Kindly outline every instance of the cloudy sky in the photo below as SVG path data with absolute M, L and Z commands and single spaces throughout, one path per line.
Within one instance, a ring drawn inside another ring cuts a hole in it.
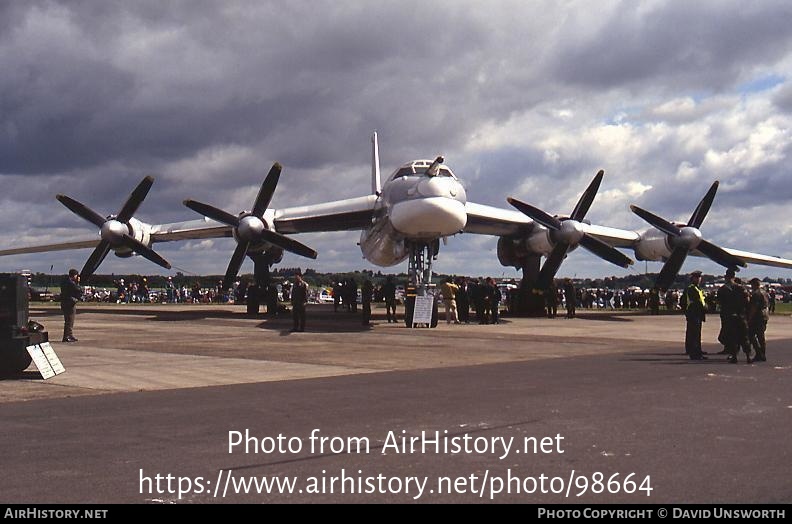
M 379 132 L 382 171 L 387 174 L 406 161 L 443 154 L 474 202 L 505 207 L 511 195 L 553 213 L 568 213 L 599 168 L 607 173 L 588 217 L 593 223 L 637 231 L 646 225 L 627 208 L 632 202 L 670 219 L 686 220 L 714 179 L 722 186 L 702 230 L 706 238 L 723 246 L 792 258 L 792 78 L 792 4 L 788 1 L 529 1 L 475 2 L 430 0 L 387 2 L 353 1 L 0 1 L 0 248 L 90 238 L 96 231 L 53 199 L 62 192 L 105 214 L 117 212 L 130 190 L 149 173 L 157 180 L 136 217 L 151 224 L 197 218 L 180 203 L 188 197 L 235 212 L 249 207 L 273 161 L 285 167 L 271 206 L 288 207 L 364 195 L 370 190 L 370 133 Z M 517 275 L 497 262 L 495 237 L 464 235 L 451 238 L 435 265 L 437 271 L 478 275 Z M 357 232 L 297 236 L 320 253 L 316 262 L 287 255 L 281 265 L 330 270 L 378 269 L 361 259 Z M 177 268 L 194 273 L 223 273 L 234 248 L 232 239 L 155 245 Z M 0 270 L 60 271 L 83 264 L 91 250 L 0 258 Z M 558 276 L 608 276 L 628 273 L 580 249 L 570 254 Z M 109 256 L 98 272 L 159 272 L 149 261 Z M 719 273 L 719 266 L 691 256 L 683 269 Z M 792 277 L 792 271 L 753 266 L 744 274 Z M 660 263 L 639 263 L 628 272 L 659 271 Z

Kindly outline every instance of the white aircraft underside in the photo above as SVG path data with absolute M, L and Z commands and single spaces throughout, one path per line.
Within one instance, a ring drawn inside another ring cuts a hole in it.
M 372 195 L 305 206 L 263 210 L 262 215 L 246 220 L 242 214 L 237 227 L 208 218 L 168 224 L 148 224 L 131 217 L 125 223 L 99 224 L 106 235 L 51 244 L 0 250 L 0 256 L 84 248 L 97 248 L 103 238 L 110 239 L 110 249 L 121 257 L 135 254 L 129 243 L 121 246 L 115 239 L 125 234 L 149 248 L 158 243 L 182 240 L 233 237 L 238 241 L 252 238 L 244 255 L 281 249 L 259 236 L 262 228 L 282 235 L 351 230 L 361 230 L 360 247 L 364 257 L 374 264 L 385 267 L 400 263 L 410 256 L 412 246 L 427 246 L 445 237 L 463 233 L 500 236 L 499 259 L 502 264 L 520 266 L 521 256 L 550 256 L 559 242 L 566 243 L 570 251 L 580 244 L 589 247 L 582 238 L 589 236 L 613 248 L 631 249 L 638 260 L 666 261 L 678 247 L 685 246 L 693 256 L 708 256 L 698 250 L 701 235 L 697 228 L 676 224 L 681 228 L 678 237 L 653 227 L 640 231 L 623 230 L 556 216 L 558 229 L 547 227 L 520 211 L 478 204 L 468 201 L 464 188 L 441 158 L 408 162 L 395 171 L 384 183 L 380 183 L 377 139 L 373 134 Z M 792 260 L 723 247 L 725 252 L 747 263 L 792 269 Z

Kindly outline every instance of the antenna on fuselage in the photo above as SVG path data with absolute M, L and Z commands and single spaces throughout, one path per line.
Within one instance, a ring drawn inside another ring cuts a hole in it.
M 436 158 L 425 172 L 426 175 L 432 177 L 437 176 L 441 165 L 444 161 L 444 156 L 437 156 Z
M 381 195 L 381 185 L 380 168 L 378 148 L 377 132 L 375 131 L 372 135 L 372 194 Z

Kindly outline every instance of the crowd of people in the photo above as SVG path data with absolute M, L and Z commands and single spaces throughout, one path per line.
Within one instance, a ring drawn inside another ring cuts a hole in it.
M 727 355 L 727 362 L 737 364 L 740 350 L 745 354 L 747 363 L 766 361 L 766 345 L 765 332 L 770 313 L 771 301 L 768 291 L 762 289 L 760 279 L 754 278 L 749 281 L 750 289 L 746 288 L 742 281 L 736 277 L 734 269 L 730 268 L 725 272 L 724 283 L 717 289 L 716 298 L 721 325 L 718 340 L 723 345 L 723 349 L 719 354 Z M 705 294 L 701 287 L 701 271 L 696 271 L 690 274 L 690 282 L 682 296 L 682 306 L 685 312 L 686 323 L 685 351 L 691 360 L 707 360 L 707 353 L 701 349 L 701 329 L 709 310 Z
M 500 320 L 500 306 L 503 299 L 503 293 L 492 277 L 474 279 L 463 277 L 453 278 L 449 277 L 440 285 L 440 295 L 445 307 L 446 323 L 471 323 L 471 307 L 475 316 L 474 320 L 480 324 L 498 324 Z
M 730 269 L 726 272 L 724 285 L 706 290 L 700 285 L 701 273 L 697 271 L 690 274 L 690 283 L 683 291 L 633 288 L 618 290 L 603 288 L 576 288 L 569 277 L 559 282 L 553 281 L 545 291 L 536 290 L 549 318 L 557 317 L 559 307 L 566 309 L 566 318 L 575 318 L 577 308 L 594 309 L 646 309 L 657 315 L 661 308 L 671 311 L 683 310 L 687 321 L 685 345 L 687 355 L 694 360 L 707 359 L 701 348 L 701 326 L 708 313 L 720 312 L 721 328 L 719 339 L 730 362 L 736 362 L 741 349 L 749 362 L 766 361 L 766 344 L 764 335 L 768 318 L 775 310 L 776 294 L 773 289 L 763 289 L 759 279 L 751 279 L 749 291 Z M 197 280 L 191 286 L 175 284 L 172 277 L 167 277 L 164 291 L 152 291 L 145 276 L 128 282 L 121 278 L 116 283 L 115 294 L 108 295 L 118 303 L 246 303 L 264 304 L 269 315 L 287 312 L 282 302 L 291 303 L 295 331 L 303 331 L 305 324 L 305 305 L 320 300 L 320 290 L 312 290 L 298 273 L 294 281 L 270 282 L 262 291 L 245 279 L 237 280 L 228 290 L 221 280 L 214 286 L 204 289 Z M 509 299 L 494 278 L 448 277 L 431 292 L 444 305 L 446 322 L 456 324 L 475 322 L 482 324 L 496 324 L 500 322 L 500 308 Z M 356 313 L 361 302 L 363 326 L 371 325 L 372 302 L 385 302 L 387 322 L 397 322 L 396 304 L 404 299 L 403 286 L 397 286 L 393 276 L 388 275 L 383 283 L 374 286 L 370 278 L 363 278 L 360 287 L 354 278 L 348 278 L 333 284 L 331 292 L 334 310 Z M 77 291 L 79 276 L 73 269 L 61 288 L 62 294 L 61 303 L 65 318 L 64 341 L 73 342 L 74 306 L 77 301 L 90 300 L 100 296 L 96 289 L 80 288 L 79 298 Z

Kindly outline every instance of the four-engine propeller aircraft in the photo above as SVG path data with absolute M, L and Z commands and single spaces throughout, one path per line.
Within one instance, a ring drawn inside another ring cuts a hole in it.
M 377 133 L 372 136 L 371 195 L 305 206 L 276 209 L 269 207 L 282 169 L 274 163 L 261 188 L 251 210 L 234 215 L 208 204 L 186 199 L 183 204 L 207 218 L 200 220 L 166 224 L 148 224 L 133 217 L 154 181 L 147 176 L 132 193 L 117 215 L 105 218 L 68 196 L 58 195 L 57 199 L 76 214 L 100 228 L 99 238 L 39 246 L 0 250 L 0 256 L 89 247 L 95 248 L 83 268 L 84 279 L 93 274 L 111 249 L 120 258 L 138 254 L 168 269 L 169 264 L 150 247 L 155 243 L 180 240 L 232 237 L 238 242 L 226 270 L 225 284 L 230 287 L 247 255 L 254 261 L 256 279 L 261 283 L 267 279 L 270 266 L 280 261 L 284 250 L 314 259 L 318 253 L 287 235 L 299 233 L 362 230 L 359 245 L 364 257 L 375 265 L 386 267 L 408 260 L 410 283 L 422 294 L 430 281 L 432 260 L 438 255 L 440 240 L 461 233 L 498 235 L 498 262 L 523 270 L 525 289 L 548 286 L 568 253 L 580 245 L 602 258 L 625 268 L 634 261 L 615 248 L 631 248 L 639 260 L 666 260 L 657 285 L 662 288 L 670 286 L 688 254 L 708 257 L 726 267 L 745 266 L 746 262 L 792 269 L 792 260 L 718 247 L 702 238 L 699 229 L 714 199 L 717 182 L 711 187 L 687 224 L 675 224 L 632 205 L 633 211 L 654 226 L 644 231 L 631 231 L 590 224 L 584 220 L 602 180 L 603 172 L 598 172 L 569 216 L 555 216 L 514 198 L 507 199 L 518 211 L 468 202 L 465 189 L 441 156 L 433 160 L 416 160 L 400 166 L 382 183 L 380 173 Z M 540 270 L 541 256 L 548 258 Z

